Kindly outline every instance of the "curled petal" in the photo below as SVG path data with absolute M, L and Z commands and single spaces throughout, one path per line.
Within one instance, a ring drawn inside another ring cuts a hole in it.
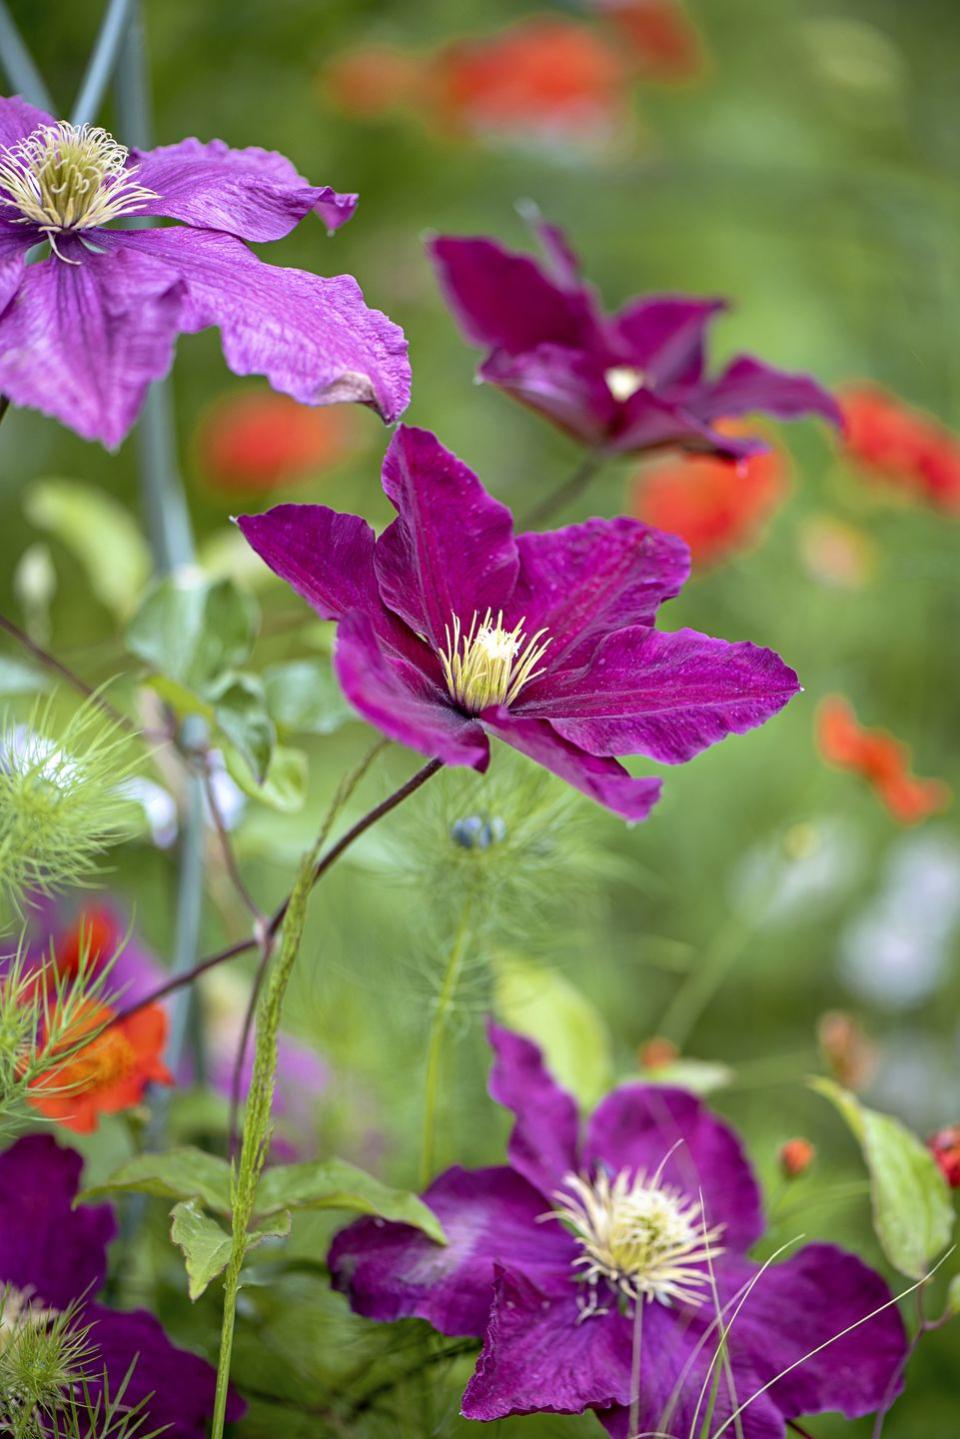
M 780 419 L 790 420 L 808 414 L 818 414 L 842 430 L 843 417 L 839 406 L 832 396 L 810 376 L 786 372 L 745 354 L 734 359 L 724 373 L 707 387 L 692 406 L 700 417 L 707 420 L 723 417 L 732 417 L 753 412 L 762 412 Z
M 489 1093 L 494 1100 L 514 1113 L 516 1121 L 509 1140 L 508 1154 L 512 1167 L 549 1199 L 553 1197 L 567 1175 L 577 1170 L 578 1131 L 579 1123 L 576 1103 L 547 1070 L 539 1047 L 524 1036 L 500 1027 L 491 1021 L 488 1025 L 488 1036 L 495 1058 L 489 1081 Z

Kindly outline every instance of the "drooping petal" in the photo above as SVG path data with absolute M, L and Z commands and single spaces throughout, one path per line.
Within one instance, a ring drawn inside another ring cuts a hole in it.
M 661 780 L 652 778 L 634 778 L 615 759 L 590 755 L 568 741 L 546 721 L 514 715 L 505 710 L 483 713 L 484 724 L 507 743 L 628 822 L 636 823 L 645 820 L 660 796 Z
M 581 350 L 548 341 L 518 354 L 499 348 L 479 367 L 478 376 L 554 422 L 574 438 L 588 446 L 602 446 L 615 422 L 618 408 L 594 357 Z
M 545 1210 L 543 1195 L 509 1168 L 501 1167 L 469 1171 L 455 1166 L 437 1178 L 422 1197 L 442 1223 L 448 1243 L 440 1246 L 410 1226 L 366 1218 L 357 1221 L 335 1236 L 328 1262 L 334 1288 L 346 1294 L 355 1311 L 374 1320 L 391 1321 L 412 1315 L 426 1320 L 442 1333 L 483 1336 L 493 1298 L 495 1262 L 515 1264 L 534 1277 L 569 1273 L 576 1244 L 559 1223 L 538 1223 Z
M 63 1309 L 78 1299 L 97 1293 L 106 1277 L 107 1247 L 118 1228 L 109 1205 L 71 1207 L 79 1188 L 83 1162 L 78 1152 L 60 1147 L 50 1134 L 32 1134 L 18 1140 L 0 1156 L 0 1291 L 6 1284 L 35 1297 L 39 1302 Z
M 0 147 L 7 148 L 15 146 L 28 135 L 40 127 L 53 126 L 58 122 L 52 116 L 18 96 L 0 97 Z
M 445 300 L 469 340 L 473 343 L 517 354 L 546 342 L 578 348 L 590 347 L 596 338 L 597 324 L 590 301 L 583 290 L 570 290 L 554 282 L 532 257 L 511 252 L 490 239 L 441 237 L 430 240 L 428 247 Z
M 475 612 L 482 619 L 489 606 L 495 614 L 508 603 L 516 580 L 518 561 L 510 510 L 487 493 L 478 478 L 429 431 L 401 426 L 392 439 L 383 464 L 383 488 L 399 515 L 377 541 L 374 561 L 380 593 L 385 603 L 417 633 L 423 635 L 435 649 L 443 648 L 453 616 L 457 615 L 467 629 Z
M 489 1096 L 517 1116 L 508 1145 L 508 1157 L 513 1168 L 551 1201 L 566 1176 L 577 1171 L 579 1119 L 575 1099 L 559 1085 L 546 1068 L 540 1048 L 526 1037 L 501 1027 L 490 1021 L 486 1029 L 495 1058 L 488 1084 Z
M 656 295 L 632 301 L 616 313 L 609 323 L 610 346 L 617 359 L 610 362 L 636 367 L 643 374 L 646 384 L 658 388 L 679 384 L 695 384 L 703 374 L 706 331 L 714 317 L 727 308 L 726 302 L 718 298 L 703 298 L 678 295 Z
M 801 689 L 796 675 L 774 652 L 746 642 L 732 643 L 688 630 L 665 632 L 638 625 L 610 634 L 599 643 L 592 660 L 583 669 L 554 676 L 551 671 L 525 691 L 513 708 L 515 714 L 548 719 L 561 736 L 595 755 L 643 754 L 665 763 L 681 763 L 732 733 L 743 733 L 769 720 Z
M 719 1244 L 727 1250 L 744 1251 L 757 1241 L 763 1231 L 760 1190 L 742 1146 L 735 1133 L 688 1092 L 667 1087 L 633 1084 L 616 1089 L 601 1102 L 588 1122 L 583 1151 L 584 1166 L 604 1165 L 612 1175 L 624 1169 L 649 1175 L 660 1172 L 664 1184 L 675 1186 L 695 1199 L 702 1189 L 706 1226 L 724 1225 Z
M 101 1375 L 105 1369 L 111 1397 L 115 1397 L 129 1370 L 133 1369 L 123 1398 L 131 1407 L 143 1402 L 148 1422 L 143 1426 L 152 1433 L 159 1429 L 180 1439 L 204 1439 L 213 1412 L 217 1373 L 209 1362 L 172 1344 L 156 1317 L 144 1310 L 121 1312 L 90 1304 L 82 1311 L 82 1323 L 90 1326 L 89 1341 L 96 1353 L 91 1357 L 89 1386 L 92 1402 L 102 1391 Z M 232 1423 L 242 1417 L 247 1406 L 232 1387 L 227 1400 L 227 1420 Z
M 192 333 L 214 325 L 220 329 L 225 360 L 236 375 L 264 374 L 274 388 L 308 404 L 355 402 L 370 405 L 388 422 L 397 418 L 409 401 L 410 372 L 403 332 L 381 312 L 367 307 L 356 281 L 349 275 L 322 277 L 302 271 L 265 264 L 234 236 L 214 231 L 175 227 L 161 229 L 98 233 L 98 243 L 122 245 L 161 258 L 180 273 L 188 286 L 182 328 Z
M 286 235 L 312 210 L 332 232 L 352 217 L 358 197 L 338 194 L 328 186 L 311 186 L 284 155 L 254 147 L 234 150 L 218 139 L 205 143 L 193 137 L 149 151 L 131 151 L 131 163 L 137 167 L 137 183 L 156 192 L 157 197 L 138 208 L 138 213 L 173 218 L 201 228 L 227 232 L 251 241 L 274 241 Z
M 166 374 L 171 363 L 175 338 L 182 325 L 186 289 L 175 272 L 158 258 L 124 248 L 95 252 L 74 239 L 59 244 L 65 259 L 53 257 L 25 269 L 15 299 L 0 316 L 0 391 L 16 403 L 52 416 L 88 440 L 99 440 L 111 449 L 119 445 L 135 421 L 150 383 Z
M 608 1312 L 583 1319 L 580 1307 L 583 1294 L 570 1273 L 539 1283 L 526 1266 L 515 1269 L 498 1265 L 496 1291 L 483 1349 L 463 1398 L 461 1412 L 466 1419 L 485 1421 L 538 1412 L 576 1414 L 592 1407 L 604 1408 L 630 1400 L 632 1323 L 612 1304 Z
M 373 565 L 375 535 L 369 524 L 359 516 L 339 513 L 326 506 L 311 504 L 280 504 L 259 515 L 241 515 L 236 521 L 246 540 L 268 566 L 306 600 L 323 620 L 339 620 L 351 609 L 375 615 L 381 608 Z
M 480 723 L 456 711 L 438 685 L 408 659 L 385 655 L 369 617 L 355 610 L 342 621 L 337 632 L 334 662 L 336 674 L 347 699 L 369 723 L 397 742 L 451 765 L 471 766 L 483 773 L 489 762 L 489 745 Z
M 550 640 L 547 659 L 548 675 L 580 667 L 591 657 L 600 637 L 611 630 L 652 623 L 660 604 L 678 594 L 690 573 L 689 551 L 683 541 L 625 516 L 611 520 L 595 519 L 551 532 L 522 534 L 518 539 L 520 571 L 510 613 L 513 624 L 523 617 L 527 635 L 545 628 Z
M 785 1262 L 772 1264 L 756 1279 L 732 1328 L 732 1347 L 745 1351 L 762 1384 L 776 1379 L 768 1393 L 787 1418 L 836 1410 L 851 1419 L 888 1407 L 901 1391 L 907 1340 L 902 1319 L 885 1280 L 853 1254 L 826 1243 L 809 1244 Z M 759 1266 L 743 1260 L 723 1261 L 717 1270 L 722 1302 L 756 1277 Z
M 835 399 L 810 376 L 786 372 L 747 355 L 736 357 L 720 376 L 688 403 L 698 416 L 707 420 L 759 412 L 787 420 L 810 414 L 818 414 L 842 430 L 843 426 L 842 413 Z

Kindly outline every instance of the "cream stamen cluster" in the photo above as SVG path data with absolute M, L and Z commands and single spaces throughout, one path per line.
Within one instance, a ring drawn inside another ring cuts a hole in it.
M 491 707 L 508 706 L 516 700 L 524 686 L 543 671 L 538 665 L 551 641 L 542 639 L 547 630 L 540 629 L 528 641 L 523 633 L 524 619 L 511 630 L 504 629 L 502 610 L 494 619 L 492 610 L 488 609 L 483 619 L 475 612 L 468 631 L 463 630 L 459 617 L 455 615 L 445 629 L 446 646 L 438 652 L 449 692 L 454 701 L 469 713 L 479 713 Z
M 573 1174 L 566 1176 L 563 1189 L 556 1194 L 557 1208 L 549 1215 L 569 1225 L 583 1251 L 573 1263 L 594 1292 L 602 1280 L 630 1302 L 656 1300 L 664 1304 L 700 1305 L 707 1296 L 701 1292 L 709 1283 L 709 1262 L 723 1250 L 716 1247 L 724 1226 L 705 1226 L 701 1203 L 659 1182 L 659 1177 L 623 1169 L 612 1180 L 603 1169 L 592 1180 Z M 589 1312 L 597 1312 L 596 1295 Z
M 610 392 L 614 399 L 620 402 L 625 402 L 646 385 L 646 373 L 635 366 L 622 365 L 609 368 L 604 372 L 604 378 Z
M 36 225 L 53 240 L 58 233 L 93 229 L 139 209 L 157 195 L 136 182 L 136 167 L 127 166 L 129 152 L 104 129 L 62 121 L 37 129 L 13 147 L 0 154 L 0 203 L 5 202 L 18 210 L 18 222 Z

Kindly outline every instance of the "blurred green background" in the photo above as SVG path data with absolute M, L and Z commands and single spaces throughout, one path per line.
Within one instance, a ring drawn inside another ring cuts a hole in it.
M 667 1029 L 689 1055 L 730 1068 L 712 1100 L 744 1130 L 751 1153 L 775 1192 L 777 1146 L 796 1133 L 817 1143 L 818 1167 L 792 1191 L 770 1239 L 830 1234 L 877 1261 L 865 1196 L 831 1197 L 833 1187 L 863 1178 L 856 1147 L 803 1079 L 820 1066 L 815 1027 L 828 1009 L 853 1013 L 878 1048 L 867 1096 L 924 1132 L 960 1118 L 956 895 L 960 887 L 960 837 L 950 813 L 906 832 L 854 776 L 825 768 L 814 743 L 814 706 L 828 692 L 848 694 L 866 723 L 883 725 L 913 745 L 918 772 L 959 785 L 957 520 L 883 500 L 852 471 L 823 427 L 804 422 L 777 433 L 792 458 L 792 488 L 761 544 L 691 583 L 663 621 L 773 646 L 799 671 L 806 692 L 761 732 L 729 741 L 669 775 L 652 821 L 632 832 L 583 802 L 558 807 L 499 754 L 491 782 L 454 776 L 383 828 L 318 894 L 290 1013 L 295 1031 L 316 1044 L 337 1077 L 322 1118 L 324 1141 L 357 1155 L 369 1141 L 390 1178 L 416 1185 L 425 1031 L 457 912 L 464 858 L 449 837 L 450 818 L 481 811 L 505 819 L 509 863 L 480 856 L 497 901 L 473 943 L 445 1074 L 440 1161 L 497 1162 L 506 1125 L 484 1096 L 486 1061 L 479 1017 L 489 1002 L 492 956 L 504 950 L 554 967 L 588 997 L 609 1029 L 614 1073 L 636 1072 L 641 1044 Z M 732 0 L 688 5 L 709 61 L 694 81 L 631 83 L 626 123 L 603 146 L 452 134 L 425 105 L 366 118 L 346 113 L 323 80 L 336 56 L 366 44 L 397 46 L 423 56 L 462 34 L 491 34 L 530 13 L 521 4 L 279 0 L 147 0 L 157 143 L 191 134 L 283 150 L 311 180 L 361 192 L 358 216 L 331 241 L 311 222 L 263 257 L 327 273 L 348 272 L 408 333 L 415 380 L 408 420 L 431 428 L 522 514 L 576 466 L 574 445 L 501 396 L 471 382 L 477 357 L 460 339 L 439 298 L 421 243 L 428 230 L 484 233 L 527 244 L 514 204 L 527 197 L 567 229 L 609 306 L 655 288 L 729 295 L 736 308 L 716 325 L 715 362 L 742 348 L 831 384 L 870 377 L 950 423 L 960 423 L 957 87 L 960 15 L 953 0 Z M 137 511 L 136 444 L 110 456 L 35 415 L 12 413 L 0 438 L 2 609 L 48 631 L 49 646 L 95 683 L 130 669 L 115 619 L 93 597 L 70 549 L 29 522 L 31 487 L 50 476 L 92 482 Z M 296 1232 L 297 1264 L 264 1265 L 245 1296 L 236 1369 L 258 1389 L 309 1399 L 312 1415 L 258 1402 L 241 1432 L 252 1435 L 342 1433 L 324 1413 L 339 1378 L 394 1363 L 403 1343 L 350 1320 L 317 1271 L 331 1224 L 309 1221 Z M 251 884 L 264 903 L 279 899 L 328 793 L 370 739 L 353 723 L 311 744 L 310 800 L 290 817 L 251 804 L 236 841 Z M 200 540 L 225 532 L 230 512 L 261 502 L 215 492 L 206 481 L 195 433 L 211 400 L 236 388 L 213 333 L 180 340 L 173 382 L 181 463 Z M 99 22 L 99 5 L 15 0 L 11 8 L 65 113 Z M 885 1432 L 891 1439 L 957 1434 L 957 1332 L 926 1340 Z M 175 1333 L 210 1352 L 219 1320 L 212 1294 L 190 1311 L 159 1212 L 151 1241 L 130 1258 L 118 1294 L 156 1302 Z M 110 883 L 159 955 L 169 951 L 175 869 L 170 855 L 140 843 L 113 855 Z M 377 471 L 386 436 L 372 413 L 359 413 L 354 454 L 289 493 L 386 520 Z M 356 1434 L 466 1432 L 454 1416 L 462 1371 L 439 1366 L 430 1398 L 406 1385 L 349 1421 Z M 827 515 L 853 526 L 874 549 L 874 565 L 860 587 L 833 586 L 812 575 L 800 545 L 808 518 Z M 283 587 L 256 579 L 266 614 L 255 665 L 317 653 L 315 634 Z M 620 512 L 633 464 L 607 468 L 576 515 Z M 24 602 L 23 553 L 42 542 L 57 575 L 54 595 Z M 496 1432 L 512 1436 L 599 1434 L 592 1419 L 507 1421 Z M 94 1167 L 106 1168 L 128 1142 L 119 1122 L 85 1145 Z M 238 915 L 209 902 L 204 945 L 234 936 Z M 363 791 L 370 804 L 408 770 L 400 754 Z M 872 1426 L 816 1419 L 811 1434 L 867 1436 Z M 556 6 L 549 13 L 600 26 L 588 10 Z M 931 934 L 930 907 L 949 916 Z

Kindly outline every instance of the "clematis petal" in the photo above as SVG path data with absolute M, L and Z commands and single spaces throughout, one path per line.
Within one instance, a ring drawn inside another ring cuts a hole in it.
M 610 348 L 617 358 L 610 363 L 633 366 L 643 373 L 646 383 L 659 389 L 671 386 L 696 384 L 703 375 L 707 328 L 714 317 L 728 307 L 723 299 L 664 294 L 641 298 L 626 305 L 613 316 L 609 323 Z
M 383 488 L 399 515 L 377 541 L 374 561 L 382 600 L 436 649 L 443 648 L 452 616 L 459 616 L 467 628 L 476 612 L 482 618 L 489 606 L 495 613 L 508 602 L 516 580 L 518 561 L 510 510 L 488 494 L 477 477 L 429 431 L 401 426 L 392 439 L 383 464 Z
M 264 374 L 274 388 L 306 404 L 354 402 L 371 405 L 386 422 L 396 419 L 409 402 L 410 376 L 406 342 L 401 330 L 381 312 L 367 307 L 356 281 L 350 276 L 321 277 L 299 270 L 266 265 L 234 236 L 214 231 L 174 227 L 122 232 L 98 231 L 98 243 L 130 247 L 165 261 L 181 275 L 188 286 L 182 328 L 192 333 L 214 325 L 220 329 L 225 360 L 236 375 Z
M 38 236 L 35 231 L 17 225 L 0 221 L 0 313 L 4 310 L 20 288 L 25 270 L 25 256 L 37 241 Z
M 335 1236 L 328 1261 L 334 1288 L 346 1294 L 356 1312 L 382 1322 L 412 1316 L 423 1318 L 444 1334 L 483 1336 L 493 1298 L 495 1262 L 516 1263 L 533 1275 L 569 1274 L 575 1243 L 560 1225 L 537 1222 L 544 1212 L 543 1196 L 510 1168 L 500 1167 L 468 1171 L 456 1166 L 439 1176 L 422 1197 L 441 1221 L 448 1243 L 440 1246 L 410 1226 L 366 1218 L 357 1221 Z
M 598 325 L 590 298 L 583 289 L 569 289 L 555 282 L 533 258 L 509 251 L 492 240 L 476 237 L 457 238 L 440 236 L 427 244 L 444 298 L 470 342 L 518 354 L 545 342 L 577 348 L 589 348 L 597 341 Z
M 761 439 L 730 434 L 717 429 L 693 412 L 696 395 L 686 392 L 683 400 L 661 395 L 646 387 L 640 387 L 622 406 L 608 447 L 612 453 L 627 454 L 674 446 L 697 453 L 709 453 L 735 461 L 769 450 L 769 445 Z
M 109 1205 L 72 1207 L 80 1185 L 83 1162 L 78 1152 L 60 1147 L 50 1134 L 35 1134 L 21 1138 L 0 1155 L 0 1212 L 4 1216 L 0 1231 L 0 1291 L 6 1284 L 36 1296 L 38 1301 L 61 1309 L 101 1288 L 106 1275 L 108 1245 L 115 1235 L 117 1226 Z
M 738 1137 L 724 1122 L 707 1111 L 697 1098 L 682 1090 L 633 1083 L 616 1089 L 601 1102 L 588 1122 L 582 1157 L 587 1168 L 602 1164 L 612 1173 L 625 1169 L 651 1174 L 662 1170 L 663 1182 L 695 1198 L 703 1191 L 706 1226 L 724 1224 L 721 1243 L 727 1251 L 744 1251 L 759 1239 L 763 1231 L 760 1190 Z
M 484 712 L 483 723 L 502 740 L 555 774 L 589 797 L 629 822 L 640 822 L 646 819 L 660 796 L 661 781 L 653 778 L 633 778 L 615 759 L 597 757 L 587 753 L 568 741 L 548 723 L 537 719 L 513 715 L 505 710 Z
M 137 183 L 156 192 L 157 198 L 139 207 L 138 213 L 173 218 L 201 228 L 227 232 L 251 241 L 274 241 L 286 235 L 311 211 L 317 214 L 331 233 L 352 217 L 358 197 L 338 194 L 328 186 L 311 186 L 284 155 L 254 147 L 234 150 L 218 139 L 205 143 L 190 137 L 178 143 L 146 151 L 132 150 L 130 160 L 137 169 Z
M 466 1419 L 486 1421 L 539 1412 L 578 1414 L 591 1407 L 603 1408 L 630 1401 L 632 1325 L 613 1305 L 607 1314 L 595 1314 L 583 1322 L 578 1300 L 582 1297 L 569 1272 L 543 1284 L 524 1266 L 522 1271 L 498 1265 L 495 1295 L 481 1356 L 463 1397 L 461 1412 Z
M 512 624 L 522 618 L 528 635 L 542 628 L 549 634 L 549 673 L 551 680 L 561 672 L 580 667 L 591 657 L 601 636 L 630 626 L 652 623 L 660 604 L 678 594 L 689 575 L 690 563 L 688 546 L 680 539 L 625 516 L 610 520 L 596 519 L 550 532 L 523 534 L 518 539 L 520 571 L 509 615 Z
M 512 1167 L 551 1201 L 566 1176 L 577 1171 L 578 1130 L 579 1126 L 577 1107 L 573 1097 L 558 1084 L 546 1068 L 540 1048 L 529 1039 L 488 1021 L 488 1037 L 495 1057 L 488 1084 L 489 1096 L 517 1116 L 508 1145 L 508 1156 Z
M 465 765 L 484 772 L 489 762 L 489 746 L 481 725 L 455 710 L 440 687 L 412 662 L 397 656 L 386 657 L 369 616 L 354 610 L 341 623 L 337 632 L 334 662 L 336 674 L 347 699 L 369 723 L 397 742 L 451 765 Z M 428 660 L 433 658 L 421 645 Z
M 732 417 L 757 411 L 787 420 L 810 414 L 818 414 L 843 430 L 842 412 L 835 399 L 809 375 L 785 372 L 746 354 L 734 359 L 726 370 L 689 404 L 700 418 L 708 420 L 723 417 Z
M 851 1419 L 885 1408 L 900 1394 L 907 1343 L 903 1322 L 884 1279 L 855 1256 L 830 1244 L 814 1242 L 786 1261 L 769 1266 L 758 1278 L 735 1321 L 731 1334 L 733 1348 L 747 1351 L 752 1367 L 764 1385 L 795 1363 L 797 1367 L 773 1384 L 768 1393 L 787 1418 L 836 1410 Z M 717 1272 L 722 1303 L 754 1278 L 759 1267 L 745 1260 L 722 1261 Z
M 665 632 L 637 624 L 603 638 L 590 662 L 581 670 L 545 676 L 522 695 L 512 713 L 547 719 L 562 737 L 596 755 L 642 754 L 665 763 L 681 763 L 730 734 L 743 733 L 765 722 L 800 691 L 797 675 L 774 652 L 746 642 L 732 643 L 688 630 Z
M 0 97 L 0 147 L 6 148 L 14 146 L 36 129 L 57 124 L 55 118 L 17 95 L 10 97 Z
M 371 526 L 359 516 L 339 513 L 326 506 L 311 504 L 280 504 L 259 515 L 241 515 L 236 521 L 245 539 L 270 568 L 303 597 L 323 620 L 339 620 L 352 609 L 375 615 L 382 607 L 377 590 L 373 562 L 375 539 Z
M 132 1370 L 125 1392 L 125 1402 L 132 1406 L 143 1403 L 150 1433 L 160 1429 L 181 1439 L 204 1439 L 213 1412 L 216 1383 L 216 1371 L 207 1361 L 172 1344 L 156 1317 L 144 1310 L 121 1312 L 90 1304 L 82 1311 L 82 1322 L 90 1327 L 88 1339 L 97 1352 L 90 1366 L 91 1376 L 89 1382 L 91 1399 L 95 1404 L 103 1388 L 100 1376 L 105 1370 L 111 1396 L 116 1396 L 128 1372 Z M 232 1388 L 227 1399 L 227 1420 L 232 1423 L 243 1416 L 247 1405 Z
M 594 357 L 584 351 L 551 342 L 540 344 L 517 355 L 505 349 L 495 350 L 478 369 L 478 376 L 554 422 L 574 438 L 591 448 L 604 444 L 618 414 L 618 407 L 603 377 L 603 369 Z
M 14 301 L 0 316 L 0 390 L 14 402 L 54 417 L 84 437 L 116 448 L 134 423 L 150 383 L 166 374 L 172 359 L 175 338 L 182 325 L 186 291 L 177 274 L 158 258 L 121 248 L 95 252 L 74 239 L 60 244 L 65 260 L 53 257 L 25 269 Z

